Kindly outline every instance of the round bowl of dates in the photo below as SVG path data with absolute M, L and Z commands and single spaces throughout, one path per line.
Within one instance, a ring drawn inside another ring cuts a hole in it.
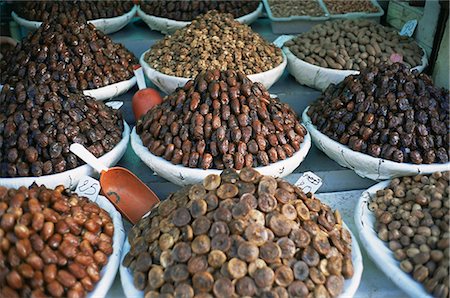
M 254 167 L 263 174 L 278 177 L 283 177 L 293 172 L 305 158 L 311 146 L 310 136 L 300 122 L 294 111 L 286 104 L 271 96 L 261 83 L 254 83 L 242 73 L 233 71 L 207 71 L 199 73 L 196 78 L 166 97 L 161 104 L 154 107 L 139 119 L 131 135 L 131 146 L 140 159 L 159 175 L 176 184 L 182 185 L 200 182 L 203 178 L 212 173 L 218 173 L 225 168 L 241 169 L 245 166 Z
M 18 82 L 13 91 L 8 85 L 4 86 L 0 95 L 0 141 L 1 145 L 0 156 L 0 185 L 10 187 L 28 186 L 34 183 L 44 184 L 48 187 L 55 187 L 60 184 L 66 187 L 71 188 L 76 186 L 80 178 L 87 175 L 91 176 L 95 174 L 94 169 L 87 165 L 70 152 L 69 147 L 74 142 L 82 144 L 108 167 L 116 164 L 125 153 L 129 139 L 130 128 L 122 118 L 121 112 L 108 107 L 102 102 L 97 101 L 80 93 L 70 93 L 64 84 L 37 85 Z
M 27 1 L 26 3 L 20 2 L 16 10 L 11 13 L 12 18 L 20 25 L 29 30 L 33 31 L 39 28 L 43 22 L 48 21 L 53 17 L 60 15 L 62 13 L 66 14 L 69 18 L 79 21 L 86 21 L 94 26 L 105 34 L 110 34 L 118 31 L 125 27 L 134 16 L 138 8 L 130 1 L 85 1 L 77 3 L 76 1 Z
M 448 113 L 449 107 L 449 95 L 448 90 L 436 88 L 427 75 L 411 71 L 404 64 L 396 63 L 391 65 L 386 64 L 365 69 L 359 75 L 349 76 L 337 85 L 330 85 L 317 100 L 303 112 L 302 120 L 308 130 L 315 145 L 332 159 L 342 166 L 352 169 L 360 176 L 375 180 L 384 180 L 396 177 L 409 176 L 419 173 L 431 173 L 437 171 L 444 171 L 449 168 L 448 135 L 450 121 Z
M 411 38 L 406 36 L 400 36 L 398 32 L 392 29 L 362 18 L 352 20 L 340 20 L 330 21 L 314 26 L 310 31 L 300 34 L 285 42 L 283 50 L 287 57 L 288 63 L 287 68 L 290 74 L 294 76 L 299 83 L 323 91 L 331 83 L 337 84 L 344 80 L 346 76 L 358 74 L 361 69 L 378 65 L 385 62 L 390 63 L 402 61 L 412 68 L 421 72 L 428 64 L 425 50 Z
M 5 255 L 4 264 L 0 269 L 3 277 L 0 283 L 0 296 L 5 297 L 19 297 L 23 296 L 42 297 L 104 297 L 113 283 L 119 266 L 121 250 L 125 236 L 121 215 L 105 197 L 99 195 L 94 202 L 67 189 L 60 185 L 53 189 L 34 184 L 30 187 L 8 188 L 0 186 L 0 208 L 1 212 L 0 231 L 2 238 L 2 250 Z
M 355 221 L 361 242 L 370 257 L 381 271 L 385 274 L 400 288 L 410 296 L 419 297 L 448 297 L 449 290 L 448 285 L 449 273 L 448 269 L 449 259 L 449 210 L 450 204 L 448 184 L 450 171 L 436 172 L 430 175 L 418 175 L 411 177 L 404 177 L 378 183 L 363 193 L 356 207 L 355 214 Z
M 306 195 L 297 187 L 284 180 L 262 175 L 252 168 L 244 168 L 238 173 L 233 169 L 226 169 L 219 175 L 208 175 L 202 183 L 183 187 L 153 208 L 149 215 L 142 218 L 131 230 L 125 242 L 119 271 L 123 288 L 127 288 L 127 297 L 152 297 L 163 294 L 177 296 L 182 293 L 188 297 L 203 295 L 210 297 L 305 297 L 311 294 L 317 297 L 353 297 L 359 285 L 363 267 L 361 254 L 357 241 L 345 225 L 338 211 L 334 211 L 310 193 Z
M 50 84 L 50 82 L 64 82 L 72 93 L 82 89 L 85 94 L 100 100 L 109 99 L 124 93 L 136 84 L 133 68 L 138 62 L 134 55 L 119 43 L 115 43 L 106 35 L 91 25 L 68 19 L 64 14 L 45 23 L 37 30 L 28 35 L 11 51 L 0 62 L 0 82 L 14 87 L 18 81 L 25 80 L 37 84 Z
M 260 35 L 252 31 L 250 27 L 234 20 L 231 14 L 226 14 L 212 11 L 196 18 L 192 23 L 159 41 L 140 56 L 140 63 L 147 77 L 157 86 L 167 94 L 182 86 L 188 81 L 204 70 L 218 69 L 223 70 L 232 69 L 241 71 L 247 75 L 252 81 L 261 83 L 268 89 L 280 78 L 287 64 L 287 59 L 281 49 L 263 39 Z
M 206 13 L 211 10 L 216 10 L 223 13 L 231 13 L 238 22 L 249 25 L 255 21 L 261 14 L 263 10 L 263 4 L 259 1 L 247 1 L 242 1 L 143 1 L 137 9 L 137 13 L 142 20 L 153 30 L 159 31 L 164 34 L 172 34 L 177 30 L 189 25 L 191 21 L 200 15 Z

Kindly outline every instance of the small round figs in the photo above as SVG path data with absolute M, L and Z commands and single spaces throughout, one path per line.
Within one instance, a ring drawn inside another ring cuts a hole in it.
M 273 271 L 270 267 L 262 267 L 264 268 L 257 269 L 254 274 L 254 279 L 257 286 L 261 288 L 271 287 L 274 281 L 275 275 Z
M 189 190 L 189 194 L 188 195 L 191 200 L 203 199 L 204 198 L 206 194 L 206 190 L 204 186 L 200 184 L 195 184 L 191 186 Z
M 180 207 L 174 212 L 172 221 L 174 225 L 178 227 L 182 227 L 186 225 L 190 222 L 191 218 L 191 214 L 190 214 L 188 209 L 184 207 Z
M 244 277 L 247 273 L 247 264 L 243 261 L 237 258 L 232 258 L 228 263 L 227 270 L 229 274 L 234 278 L 232 279 L 238 279 Z
M 309 275 L 309 268 L 307 264 L 305 262 L 301 261 L 297 261 L 293 266 L 293 271 L 295 279 L 298 280 L 303 281 L 307 279 Z
M 275 270 L 275 283 L 280 286 L 285 287 L 289 286 L 293 281 L 294 279 L 294 275 L 292 269 L 287 266 L 284 265 L 279 267 Z
M 261 259 L 268 263 L 272 263 L 277 261 L 280 258 L 281 254 L 281 250 L 277 244 L 273 242 L 266 242 L 259 248 L 260 252 L 259 254 Z
M 203 185 L 206 190 L 211 191 L 216 189 L 220 186 L 221 182 L 221 178 L 219 175 L 213 174 L 209 174 L 211 175 L 206 176 L 204 180 L 203 181 Z
M 214 279 L 210 272 L 203 271 L 202 272 L 198 272 L 193 275 L 192 279 L 192 283 L 193 287 L 196 292 L 210 292 L 214 284 Z
M 213 292 L 215 296 L 220 298 L 231 297 L 234 295 L 235 289 L 230 279 L 224 277 L 215 281 L 213 288 Z
M 264 244 L 268 239 L 268 234 L 266 228 L 262 225 L 255 223 L 251 223 L 253 224 L 249 224 L 245 231 L 245 236 L 247 240 L 248 241 L 258 246 L 260 246 Z
M 237 195 L 238 195 L 239 191 L 238 187 L 236 185 L 229 183 L 224 183 L 216 190 L 217 196 L 221 199 L 233 198 L 234 197 Z
M 289 234 L 291 230 L 292 224 L 284 215 L 280 214 L 277 215 L 273 216 L 272 216 L 269 222 L 269 226 L 273 232 L 276 236 L 281 237 L 289 235 Z
M 243 296 L 253 297 L 256 293 L 256 287 L 255 283 L 253 279 L 247 276 L 243 276 L 245 277 L 239 279 L 236 284 L 236 291 L 238 295 L 242 297 Z
M 239 174 L 240 179 L 245 182 L 256 183 L 261 176 L 257 171 L 252 168 L 246 167 L 242 169 Z
M 205 254 L 209 252 L 211 246 L 211 242 L 210 238 L 206 235 L 200 235 L 196 237 L 195 237 L 192 242 L 191 245 L 192 252 L 199 255 L 201 254 Z
M 224 252 L 223 252 L 219 250 L 213 250 L 209 253 L 208 258 L 208 263 L 211 267 L 215 268 L 219 268 L 225 263 L 227 258 Z
M 245 241 L 240 244 L 238 248 L 238 254 L 239 258 L 249 263 L 253 262 L 254 261 L 258 258 L 259 254 L 259 250 L 258 246 L 251 242 Z
M 198 200 L 193 200 L 191 205 L 190 208 L 190 212 L 193 218 L 197 218 L 206 214 L 208 206 L 205 200 L 201 199 L 196 199 Z

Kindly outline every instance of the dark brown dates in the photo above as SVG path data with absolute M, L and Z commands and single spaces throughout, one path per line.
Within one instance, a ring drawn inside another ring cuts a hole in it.
M 152 153 L 176 164 L 182 163 L 186 167 L 209 169 L 213 168 L 217 169 L 232 168 L 239 170 L 246 166 L 265 166 L 290 157 L 298 150 L 307 132 L 301 125 L 292 109 L 277 99 L 270 98 L 269 94 L 261 84 L 253 83 L 242 73 L 230 70 L 226 71 L 205 71 L 199 74 L 193 81 L 189 81 L 184 87 L 178 89 L 168 96 L 166 100 L 138 120 L 136 128 L 144 144 Z M 215 99 L 218 92 L 222 92 L 221 98 L 227 97 L 232 99 L 220 103 Z M 163 115 L 171 115 L 171 123 L 162 122 Z M 241 96 L 238 90 L 243 90 Z M 175 140 L 182 140 L 180 147 L 180 142 Z

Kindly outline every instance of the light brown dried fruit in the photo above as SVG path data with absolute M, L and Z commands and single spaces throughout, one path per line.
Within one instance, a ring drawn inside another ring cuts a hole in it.
M 192 284 L 196 292 L 210 292 L 214 284 L 214 279 L 211 273 L 205 271 L 202 271 L 195 273 L 192 278 Z
M 247 264 L 243 261 L 237 258 L 232 258 L 228 263 L 227 270 L 229 274 L 234 278 L 232 279 L 238 279 L 244 277 L 247 273 Z
M 191 244 L 192 253 L 193 252 L 196 254 L 205 254 L 209 252 L 211 246 L 211 242 L 210 238 L 206 235 L 200 235 L 196 237 L 195 237 Z
M 220 186 L 221 180 L 220 176 L 215 174 L 211 174 L 207 176 L 206 176 L 204 180 L 203 181 L 203 185 L 205 189 L 211 191 L 216 189 Z
M 221 199 L 233 198 L 234 197 L 238 194 L 239 191 L 236 185 L 229 183 L 224 183 L 218 188 L 216 192 L 217 196 Z
M 248 277 L 249 276 L 244 276 L 237 281 L 235 286 L 236 288 L 236 293 L 240 296 L 244 296 L 253 297 L 256 293 L 257 289 L 255 283 L 252 278 Z
M 221 278 L 217 280 L 216 280 L 213 287 L 213 292 L 216 297 L 229 297 L 233 295 L 235 290 L 234 286 L 231 281 L 227 278 Z
M 217 250 L 212 250 L 208 255 L 208 263 L 211 267 L 216 268 L 220 268 L 226 261 L 227 257 L 223 251 Z
M 189 209 L 190 209 L 190 212 L 193 218 L 197 218 L 206 214 L 208 206 L 206 202 L 202 199 L 199 199 L 192 201 L 192 203 Z
M 272 242 L 267 242 L 260 246 L 259 251 L 260 258 L 264 260 L 265 262 L 270 263 L 276 262 L 280 257 L 281 255 L 281 250 L 279 246 L 276 243 Z
M 268 235 L 267 231 L 265 227 L 259 224 L 255 223 L 250 223 L 247 227 L 245 231 L 245 236 L 247 240 L 248 241 L 258 246 L 260 246 L 264 244 L 268 239 Z
M 284 215 L 280 214 L 273 216 L 270 218 L 269 225 L 270 228 L 276 236 L 281 237 L 289 235 L 291 228 L 292 224 L 291 223 Z
M 294 279 L 294 275 L 292 269 L 287 266 L 279 266 L 275 271 L 275 283 L 280 286 L 284 287 L 288 287 L 293 281 Z
M 254 276 L 253 277 L 256 285 L 261 288 L 271 287 L 274 281 L 275 275 L 273 271 L 270 267 L 264 267 L 259 269 L 258 269 L 254 272 Z
M 191 220 L 191 216 L 188 209 L 184 207 L 180 207 L 174 212 L 172 221 L 174 225 L 178 227 L 182 227 L 188 224 Z

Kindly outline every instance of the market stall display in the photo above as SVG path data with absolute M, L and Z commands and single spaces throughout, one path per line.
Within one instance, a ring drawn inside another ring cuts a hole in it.
M 325 6 L 331 15 L 339 15 L 358 12 L 365 13 L 374 13 L 379 12 L 379 8 L 376 6 L 372 0 L 322 0 Z
M 418 173 L 431 173 L 435 171 L 444 170 L 449 166 L 448 137 L 449 117 L 448 113 L 449 97 L 448 90 L 440 89 L 434 86 L 430 78 L 424 74 L 418 74 L 399 62 L 391 65 L 386 64 L 365 69 L 359 75 L 349 76 L 338 85 L 331 85 L 303 114 L 303 120 L 315 144 L 329 156 L 343 166 L 352 168 L 359 175 L 373 179 L 386 179 Z
M 331 83 L 337 84 L 350 74 L 358 74 L 360 70 L 383 63 L 392 63 L 393 55 L 399 56 L 403 62 L 421 72 L 427 64 L 426 54 L 423 50 L 411 37 L 401 36 L 395 30 L 367 20 L 356 19 L 354 20 L 342 20 L 328 21 L 322 24 L 314 26 L 309 32 L 303 33 L 286 42 L 283 49 L 288 57 L 288 70 L 296 79 L 300 83 L 316 89 L 323 90 Z
M 128 241 L 131 245 L 129 251 L 124 255 L 120 271 L 123 284 L 128 288 L 131 279 L 134 285 L 129 294 L 136 297 L 161 293 L 186 293 L 190 296 L 201 294 L 207 294 L 222 298 L 227 295 L 250 296 L 278 295 L 282 297 L 293 296 L 305 296 L 311 293 L 317 296 L 337 296 L 341 294 L 352 297 L 360 278 L 362 263 L 358 245 L 344 225 L 338 211 L 334 211 L 311 194 L 306 195 L 298 188 L 282 180 L 260 175 L 255 169 L 245 168 L 238 174 L 235 170 L 224 170 L 221 175 L 210 175 L 200 184 L 190 185 L 173 194 L 134 226 L 129 233 Z
M 272 16 L 278 18 L 288 17 L 295 16 L 311 16 L 316 17 L 321 16 L 325 16 L 326 13 L 322 7 L 320 6 L 319 1 L 313 0 L 304 0 L 300 1 L 292 0 L 267 0 L 268 5 L 270 9 Z
M 43 22 L 49 21 L 54 18 L 64 14 L 67 18 L 82 22 L 87 22 L 92 24 L 99 30 L 106 34 L 109 34 L 118 31 L 127 25 L 136 13 L 137 7 L 130 1 L 51 1 L 45 0 L 43 1 L 25 1 L 16 4 L 15 11 L 12 12 L 13 19 L 22 26 L 30 30 L 34 30 L 39 28 Z
M 225 1 L 221 0 L 207 1 L 188 1 L 171 0 L 167 1 L 143 1 L 138 8 L 137 13 L 141 18 L 152 30 L 156 30 L 166 34 L 172 34 L 177 30 L 189 25 L 190 22 L 200 15 L 212 10 L 218 11 L 222 13 L 231 13 L 238 22 L 245 24 L 251 24 L 259 17 L 263 10 L 263 5 L 258 1 L 251 0 L 235 1 Z
M 431 175 L 419 175 L 412 177 L 397 178 L 390 181 L 381 182 L 363 193 L 356 209 L 355 220 L 361 240 L 369 255 L 379 267 L 390 279 L 411 296 L 430 297 L 448 297 L 449 231 L 449 210 L 450 202 L 448 188 L 450 172 L 436 172 Z
M 26 80 L 39 84 L 43 83 L 47 84 L 62 83 L 66 84 L 70 91 L 83 90 L 90 95 L 102 95 L 97 99 L 103 99 L 124 93 L 136 83 L 133 72 L 133 65 L 137 64 L 137 58 L 122 45 L 113 42 L 110 38 L 99 31 L 92 24 L 84 24 L 62 16 L 45 23 L 36 31 L 24 38 L 8 56 L 0 62 L 0 80 L 3 84 L 7 83 L 13 87 L 19 80 Z
M 250 27 L 234 20 L 231 14 L 223 14 L 213 11 L 198 17 L 188 26 L 178 30 L 172 35 L 167 36 L 152 46 L 149 51 L 143 54 L 140 61 L 145 73 L 151 81 L 167 93 L 173 92 L 176 87 L 180 87 L 203 70 L 217 69 L 222 70 L 231 69 L 241 71 L 254 80 L 263 83 L 267 89 L 281 76 L 286 65 L 286 61 L 281 50 L 274 45 L 267 42 L 258 34 L 252 31 Z
M 241 72 L 216 70 L 202 72 L 193 80 L 189 81 L 183 88 L 179 88 L 165 99 L 161 105 L 156 106 L 139 119 L 136 125 L 136 132 L 148 154 L 187 168 L 215 169 L 234 168 L 239 170 L 246 166 L 260 167 L 293 157 L 301 148 L 307 134 L 306 130 L 299 122 L 296 115 L 289 106 L 270 96 L 266 89 L 260 83 L 254 83 Z M 151 165 L 152 169 L 158 173 L 171 172 L 175 177 L 178 173 L 166 167 L 162 168 Z M 290 174 L 283 170 L 272 174 L 285 175 Z M 131 140 L 133 149 L 137 149 L 135 138 Z M 307 151 L 300 159 L 293 164 L 298 166 Z M 189 177 L 198 181 L 201 177 Z M 145 156 L 139 156 L 146 162 Z
M 87 297 L 101 297 L 105 295 L 112 284 L 119 265 L 120 253 L 124 238 L 124 232 L 121 216 L 105 198 L 99 196 L 95 203 L 70 192 L 59 186 L 54 189 L 34 185 L 30 188 L 22 187 L 15 189 L 0 187 L 0 204 L 1 216 L 0 226 L 2 255 L 5 256 L 0 267 L 2 278 L 0 282 L 0 296 L 5 297 L 32 296 L 37 297 L 46 296 Z
M 76 178 L 91 172 L 84 168 L 80 169 L 81 163 L 74 154 L 69 152 L 69 147 L 72 142 L 81 143 L 97 157 L 104 156 L 104 163 L 110 164 L 119 160 L 125 151 L 128 141 L 129 127 L 123 122 L 121 113 L 108 107 L 103 103 L 78 93 L 70 93 L 63 84 L 35 85 L 20 81 L 12 91 L 6 84 L 0 95 L 0 115 L 1 131 L 0 138 L 2 142 L 0 158 L 1 158 L 0 185 L 16 186 L 25 185 L 31 185 L 34 181 L 47 182 L 53 185 L 60 183 L 67 185 L 67 181 L 74 186 Z M 56 177 L 51 174 L 61 173 Z

